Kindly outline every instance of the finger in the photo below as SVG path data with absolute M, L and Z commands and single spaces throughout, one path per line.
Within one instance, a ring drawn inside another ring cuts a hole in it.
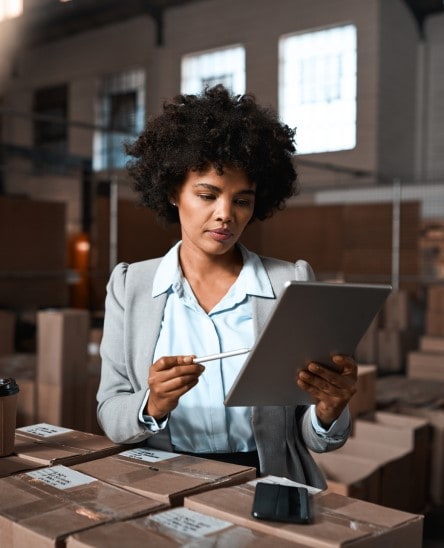
M 178 365 L 193 365 L 193 361 L 194 355 L 189 355 L 187 356 L 164 356 L 158 359 L 153 365 L 157 371 L 167 370 L 172 368 Z
M 337 366 L 341 368 L 341 371 L 343 375 L 352 374 L 357 370 L 357 365 L 353 357 L 351 356 L 337 354 L 337 355 L 332 356 L 332 360 Z
M 316 378 L 320 379 L 324 382 L 341 388 L 346 385 L 349 380 L 340 373 L 333 370 L 319 363 L 311 362 L 308 367 L 306 372 L 310 374 L 314 377 L 311 381 L 316 383 Z
M 337 376 L 340 381 L 335 383 L 320 376 L 312 374 L 308 371 L 301 371 L 298 377 L 298 383 L 301 387 L 317 397 L 322 399 L 326 396 L 330 398 L 349 399 L 353 393 L 354 389 L 354 383 L 350 379 Z M 302 387 L 300 383 L 304 383 Z

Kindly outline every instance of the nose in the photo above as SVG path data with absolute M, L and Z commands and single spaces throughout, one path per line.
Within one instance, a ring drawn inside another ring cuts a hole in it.
M 215 216 L 218 221 L 226 223 L 233 221 L 233 208 L 231 200 L 220 197 L 217 201 L 217 206 L 215 212 Z

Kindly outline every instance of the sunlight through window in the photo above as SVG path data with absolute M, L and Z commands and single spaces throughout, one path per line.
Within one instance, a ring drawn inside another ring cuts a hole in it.
M 357 82 L 357 31 L 355 25 L 345 25 L 326 29 L 289 35 L 282 38 L 279 45 L 280 69 L 279 109 L 282 120 L 290 126 L 297 128 L 296 139 L 298 154 L 304 154 L 353 149 L 356 145 L 356 104 Z

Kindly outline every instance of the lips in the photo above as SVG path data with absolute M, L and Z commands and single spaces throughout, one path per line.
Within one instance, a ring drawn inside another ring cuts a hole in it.
M 210 236 L 215 240 L 220 241 L 226 241 L 232 237 L 232 233 L 229 229 L 216 229 L 210 230 L 208 231 Z

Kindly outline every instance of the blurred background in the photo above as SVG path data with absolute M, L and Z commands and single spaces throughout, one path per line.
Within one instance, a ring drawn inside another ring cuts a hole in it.
M 161 255 L 178 236 L 174 229 L 161 229 L 149 211 L 137 207 L 126 175 L 123 142 L 130 140 L 142 129 L 146 117 L 159 111 L 163 101 L 180 92 L 199 92 L 204 86 L 222 82 L 236 93 L 253 92 L 260 102 L 273 106 L 285 122 L 297 129 L 297 163 L 302 191 L 283 213 L 264 223 L 256 223 L 245 240 L 255 251 L 288 259 L 305 258 L 311 262 L 319 278 L 393 283 L 421 301 L 428 285 L 444 279 L 444 75 L 444 7 L 441 0 L 277 0 L 127 0 L 1 0 L 0 9 L 0 306 L 19 311 L 51 306 L 75 306 L 99 313 L 103 308 L 105 286 L 111 267 L 119 261 L 133 261 Z

